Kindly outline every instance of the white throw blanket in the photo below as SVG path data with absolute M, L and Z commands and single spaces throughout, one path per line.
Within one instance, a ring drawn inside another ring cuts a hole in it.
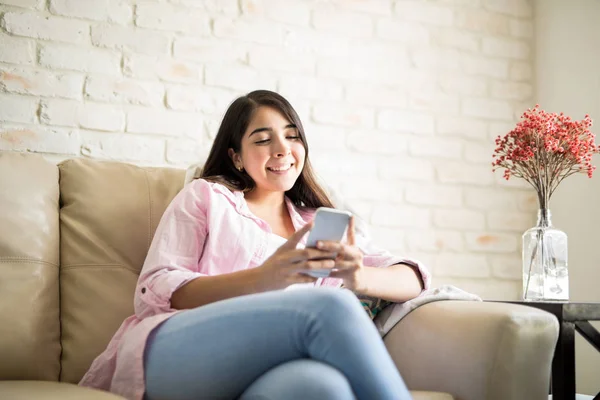
M 398 303 L 390 305 L 381 311 L 374 321 L 377 328 L 381 336 L 385 336 L 398 322 L 412 311 L 420 306 L 431 302 L 443 300 L 483 301 L 479 296 L 469 293 L 451 285 L 445 285 L 438 288 L 432 288 L 425 291 L 415 298 L 403 303 Z

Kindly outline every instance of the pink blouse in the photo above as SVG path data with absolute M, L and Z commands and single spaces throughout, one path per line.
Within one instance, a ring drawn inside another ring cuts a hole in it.
M 259 266 L 270 256 L 269 247 L 271 230 L 268 224 L 251 213 L 241 191 L 232 192 L 222 185 L 198 179 L 186 185 L 172 201 L 161 218 L 138 280 L 134 297 L 135 314 L 127 318 L 115 334 L 104 352 L 95 359 L 79 384 L 112 392 L 129 399 L 142 399 L 145 391 L 143 357 L 146 340 L 151 331 L 168 318 L 182 311 L 171 308 L 170 299 L 173 292 L 195 278 L 234 272 Z M 385 267 L 402 262 L 412 265 L 420 272 L 425 288 L 430 288 L 430 274 L 419 262 L 398 257 L 375 247 L 363 236 L 356 234 L 356 244 L 364 253 L 363 265 L 370 267 Z M 286 202 L 295 230 L 299 229 L 313 218 L 314 210 L 297 208 L 286 196 Z M 318 286 L 339 286 L 340 279 L 327 278 L 318 282 Z

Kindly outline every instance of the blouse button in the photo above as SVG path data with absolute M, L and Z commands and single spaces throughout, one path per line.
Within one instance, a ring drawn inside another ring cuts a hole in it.
M 141 289 L 141 293 L 144 294 L 146 292 L 146 288 L 145 287 Z

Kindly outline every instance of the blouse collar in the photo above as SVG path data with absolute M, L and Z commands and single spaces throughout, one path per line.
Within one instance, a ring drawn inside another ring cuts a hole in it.
M 241 191 L 231 191 L 223 185 L 218 183 L 214 183 L 213 187 L 215 191 L 224 195 L 234 206 L 237 212 L 242 215 L 251 219 L 262 221 L 261 219 L 256 216 L 250 211 L 244 193 Z M 312 219 L 312 214 L 311 209 L 299 209 L 291 200 L 287 195 L 284 199 L 295 230 L 298 230 Z

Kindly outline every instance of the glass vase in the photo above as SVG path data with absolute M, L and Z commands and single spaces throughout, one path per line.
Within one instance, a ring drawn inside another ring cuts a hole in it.
M 567 255 L 567 235 L 552 226 L 550 209 L 539 209 L 537 225 L 523 233 L 523 244 L 522 256 L 523 266 L 523 301 L 569 301 L 569 289 Z

